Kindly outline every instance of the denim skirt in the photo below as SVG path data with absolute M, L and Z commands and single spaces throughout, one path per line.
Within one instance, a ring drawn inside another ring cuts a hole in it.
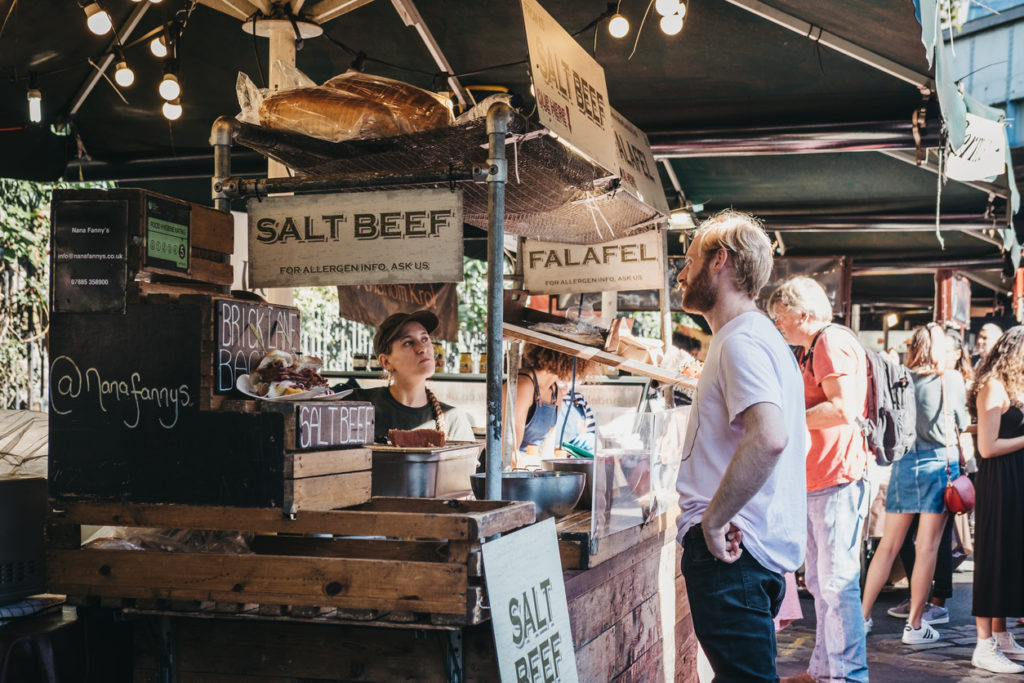
M 902 513 L 939 513 L 946 512 L 943 495 L 947 484 L 946 465 L 946 447 L 929 444 L 918 441 L 902 458 L 893 463 L 887 491 L 885 508 L 887 512 Z M 950 448 L 950 465 L 953 479 L 959 475 L 959 452 Z

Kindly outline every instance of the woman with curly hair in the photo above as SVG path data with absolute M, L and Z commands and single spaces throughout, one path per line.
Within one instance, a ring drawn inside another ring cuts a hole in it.
M 1024 650 L 1006 630 L 1005 614 L 1024 614 L 1024 584 L 1020 570 L 1024 563 L 1024 327 L 1015 326 L 1003 334 L 981 364 L 969 395 L 969 404 L 977 419 L 977 444 L 981 459 L 975 481 L 976 487 L 973 613 L 976 617 L 977 643 L 972 659 L 975 667 L 998 673 L 1024 673 L 1024 667 L 1007 658 L 1024 659 Z
M 559 382 L 566 382 L 573 378 L 582 379 L 588 372 L 588 363 L 547 348 L 528 344 L 523 351 L 523 366 L 518 376 L 514 409 L 514 423 L 515 433 L 519 442 L 518 451 L 524 454 L 529 446 L 534 445 L 539 449 L 558 421 L 558 413 L 562 400 L 558 386 Z
M 954 424 L 966 422 L 966 393 L 962 375 L 946 368 L 946 337 L 939 325 L 931 324 L 916 329 L 910 340 L 907 366 L 913 373 L 917 419 L 916 427 L 917 437 L 913 448 L 893 464 L 886 496 L 883 537 L 868 569 L 861 605 L 866 627 L 869 631 L 871 609 L 888 577 L 893 563 L 913 520 L 917 515 L 916 557 L 910 579 L 911 601 L 902 641 L 908 644 L 921 644 L 936 641 L 941 637 L 925 617 L 926 603 L 934 574 L 940 541 L 948 517 L 943 496 L 947 479 L 946 468 L 949 462 L 954 478 L 959 474 L 959 455 L 953 456 L 946 444 L 956 439 Z

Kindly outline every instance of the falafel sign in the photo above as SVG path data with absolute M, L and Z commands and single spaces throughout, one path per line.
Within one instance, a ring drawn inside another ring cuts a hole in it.
M 569 293 L 655 289 L 663 288 L 665 261 L 661 230 L 649 230 L 636 235 L 603 243 L 586 245 L 555 243 L 527 240 L 523 247 L 524 288 L 531 293 Z
M 250 287 L 309 286 L 438 282 L 457 282 L 463 279 L 462 190 L 419 189 L 310 196 L 272 197 L 248 201 Z

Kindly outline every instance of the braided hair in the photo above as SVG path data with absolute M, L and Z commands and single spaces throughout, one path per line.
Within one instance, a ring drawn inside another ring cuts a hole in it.
M 441 404 L 434 393 L 429 388 L 425 388 L 426 393 L 428 400 L 432 406 L 435 418 L 436 429 L 441 432 L 446 432 L 446 426 L 444 414 Z

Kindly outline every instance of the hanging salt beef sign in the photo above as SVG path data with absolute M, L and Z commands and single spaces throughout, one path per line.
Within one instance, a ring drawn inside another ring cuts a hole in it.
M 1005 147 L 1006 137 L 1003 127 L 1004 123 L 968 113 L 967 117 L 965 142 L 959 149 L 949 152 L 946 162 L 946 173 L 949 178 L 960 181 L 993 179 L 1005 172 Z
M 540 123 L 559 137 L 562 141 L 605 169 L 612 175 L 618 170 L 618 164 L 604 70 L 535 0 L 522 0 L 532 79 Z
M 566 293 L 658 289 L 664 285 L 664 257 L 661 231 L 650 230 L 639 234 L 599 244 L 583 245 L 543 242 L 531 240 L 525 241 L 522 256 L 525 289 L 532 293 Z
M 251 199 L 248 203 L 249 234 L 250 286 L 255 288 L 400 283 L 457 282 L 463 279 L 462 190 L 423 189 Z
M 669 209 L 648 138 L 645 134 L 614 109 L 610 109 L 617 155 L 619 163 L 618 170 L 622 188 L 642 202 L 667 216 Z

